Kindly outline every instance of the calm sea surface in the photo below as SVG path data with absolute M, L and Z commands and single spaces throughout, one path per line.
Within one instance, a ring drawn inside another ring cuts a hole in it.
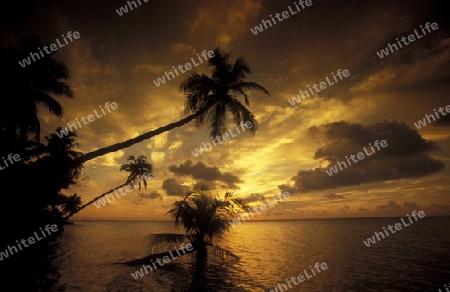
M 367 248 L 362 242 L 376 231 L 381 231 L 383 226 L 393 225 L 400 222 L 400 218 L 370 218 L 252 222 L 248 221 L 232 229 L 227 239 L 215 243 L 241 257 L 239 261 L 227 264 L 211 260 L 206 273 L 206 281 L 202 287 L 194 286 L 196 276 L 191 267 L 191 255 L 178 259 L 136 280 L 130 275 L 142 266 L 128 266 L 114 263 L 140 258 L 147 255 L 145 236 L 154 233 L 178 233 L 172 222 L 120 222 L 98 221 L 76 221 L 75 225 L 68 226 L 61 237 L 55 264 L 58 268 L 61 277 L 52 291 L 270 291 L 279 283 L 287 284 L 285 278 L 296 277 L 316 262 L 327 262 L 328 269 L 308 280 L 292 287 L 289 291 L 436 291 L 450 282 L 450 217 L 426 217 Z

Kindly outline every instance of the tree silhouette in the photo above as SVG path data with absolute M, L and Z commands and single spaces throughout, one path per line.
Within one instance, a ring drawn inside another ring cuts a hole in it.
M 130 173 L 125 183 L 102 194 L 96 197 L 87 203 L 83 205 L 75 212 L 71 215 L 69 217 L 77 213 L 83 209 L 90 205 L 99 199 L 113 192 L 117 189 L 121 188 L 131 183 L 137 181 L 139 188 L 139 193 L 143 184 L 146 189 L 147 185 L 147 181 L 148 177 L 147 175 L 152 174 L 152 165 L 147 162 L 147 156 L 141 155 L 137 158 L 134 156 L 129 156 L 128 161 L 130 163 L 123 164 L 120 168 L 121 171 L 126 171 Z
M 62 212 L 58 209 L 61 205 L 61 189 L 67 188 L 76 181 L 82 165 L 73 161 L 78 155 L 73 150 L 75 136 L 73 135 L 64 140 L 54 140 L 52 135 L 41 144 L 40 131 L 41 127 L 38 115 L 43 109 L 58 117 L 62 116 L 62 108 L 56 98 L 74 96 L 66 81 L 69 76 L 67 67 L 55 58 L 54 54 L 47 55 L 23 68 L 18 62 L 44 46 L 38 38 L 27 38 L 20 41 L 16 47 L 0 49 L 0 84 L 3 91 L 3 98 L 0 110 L 0 158 L 12 154 L 18 154 L 21 159 L 0 172 L 0 184 L 13 188 L 3 198 L 3 209 L 0 213 L 0 226 L 4 233 L 0 238 L 1 246 L 7 246 L 27 234 L 31 234 L 46 224 L 59 224 L 58 233 L 62 230 Z M 7 287 L 10 282 L 19 291 L 49 291 L 48 285 L 54 281 L 46 276 L 51 273 L 53 246 L 46 240 L 35 243 L 32 248 L 22 250 L 7 261 L 8 269 L 4 269 L 2 276 Z M 17 206 L 20 211 L 11 213 L 11 206 Z M 28 275 L 17 282 L 17 275 Z
M 24 156 L 27 163 L 22 170 L 23 175 L 27 175 L 29 185 L 27 194 L 24 197 L 31 208 L 38 210 L 36 211 L 47 210 L 56 210 L 60 204 L 60 193 L 62 189 L 67 189 L 75 183 L 81 172 L 82 166 L 74 161 L 82 153 L 74 150 L 77 145 L 75 141 L 77 133 L 73 132 L 60 139 L 55 133 L 45 136 L 46 144 L 30 141 L 28 142 L 31 146 L 26 149 Z M 33 192 L 34 189 L 38 191 Z
M 63 196 L 62 201 L 62 211 L 66 214 L 67 214 L 65 218 L 69 218 L 79 209 L 82 204 L 82 200 L 81 199 L 77 194 L 73 194 L 72 196 Z
M 238 124 L 242 121 L 250 121 L 253 125 L 250 131 L 254 134 L 257 129 L 257 123 L 253 115 L 235 96 L 242 96 L 247 106 L 249 105 L 249 98 L 245 91 L 251 89 L 258 90 L 263 92 L 269 94 L 267 90 L 262 86 L 254 82 L 248 82 L 244 80 L 251 74 L 251 72 L 247 63 L 243 58 L 237 58 L 234 63 L 231 63 L 229 55 L 218 49 L 214 50 L 215 56 L 208 60 L 209 67 L 212 67 L 212 76 L 208 77 L 207 75 L 194 72 L 187 75 L 186 79 L 182 82 L 181 87 L 186 97 L 185 106 L 185 113 L 189 115 L 177 122 L 172 123 L 123 142 L 117 143 L 88 153 L 79 158 L 78 162 L 82 163 L 100 156 L 123 149 L 150 138 L 183 125 L 193 120 L 196 120 L 196 126 L 203 125 L 205 120 L 209 121 L 211 130 L 210 135 L 213 137 L 225 133 L 226 129 L 227 113 L 230 112 L 234 123 Z
M 56 133 L 52 133 L 44 138 L 47 142 L 47 151 L 49 156 L 43 158 L 51 160 L 52 164 L 56 166 L 55 173 L 52 177 L 54 180 L 57 176 L 59 179 L 59 184 L 61 188 L 66 189 L 71 185 L 75 184 L 81 172 L 82 166 L 74 161 L 83 154 L 73 149 L 79 145 L 76 142 L 77 132 L 71 132 L 67 135 L 59 138 Z M 57 127 L 56 132 L 60 131 L 61 127 Z
M 175 219 L 175 226 L 182 226 L 185 232 L 184 234 L 152 234 L 147 237 L 149 243 L 148 245 L 151 255 L 144 258 L 126 262 L 126 264 L 136 264 L 149 262 L 147 260 L 170 255 L 171 251 L 167 252 L 162 252 L 163 250 L 171 249 L 174 244 L 179 245 L 182 243 L 191 243 L 193 247 L 192 251 L 187 254 L 197 251 L 197 267 L 203 268 L 203 266 L 207 261 L 208 256 L 207 247 L 213 249 L 215 254 L 220 254 L 234 258 L 238 258 L 229 251 L 213 244 L 214 238 L 223 238 L 230 230 L 230 226 L 229 222 L 235 213 L 240 210 L 246 211 L 248 208 L 247 204 L 242 200 L 235 197 L 233 192 L 227 191 L 224 197 L 217 196 L 213 196 L 210 190 L 203 187 L 202 188 L 185 194 L 182 199 L 173 203 L 173 208 L 166 213 Z
M 62 108 L 59 102 L 53 98 L 50 94 L 55 94 L 72 98 L 73 94 L 68 84 L 64 82 L 69 76 L 68 68 L 61 62 L 54 57 L 54 52 L 43 57 L 29 65 L 23 68 L 18 63 L 31 52 L 35 52 L 37 48 L 44 46 L 39 38 L 34 37 L 32 38 L 24 38 L 20 40 L 18 47 L 0 50 L 0 58 L 3 69 L 1 71 L 2 88 L 8 98 L 3 99 L 3 104 L 0 110 L 0 126 L 12 135 L 18 134 L 22 143 L 28 140 L 29 135 L 33 134 L 33 140 L 39 141 L 40 131 L 40 123 L 37 114 L 37 105 L 39 104 L 47 108 L 51 114 L 52 113 L 59 117 L 62 117 Z

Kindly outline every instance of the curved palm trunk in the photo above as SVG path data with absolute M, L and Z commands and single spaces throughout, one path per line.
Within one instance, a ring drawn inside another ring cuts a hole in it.
M 96 150 L 88 153 L 76 159 L 76 162 L 81 164 L 97 157 L 129 147 L 135 144 L 158 135 L 165 132 L 181 126 L 193 120 L 199 116 L 204 113 L 214 105 L 215 101 L 211 101 L 207 103 L 206 102 L 205 106 L 193 114 L 189 115 L 189 116 L 178 121 L 148 132 L 134 138 L 102 148 Z
M 79 212 L 80 211 L 93 203 L 104 196 L 105 196 L 110 193 L 117 189 L 121 188 L 127 185 L 130 182 L 125 182 L 125 183 L 104 193 L 94 198 L 94 199 L 83 205 L 74 212 L 73 212 L 66 217 L 64 218 L 67 219 L 68 219 L 73 215 Z

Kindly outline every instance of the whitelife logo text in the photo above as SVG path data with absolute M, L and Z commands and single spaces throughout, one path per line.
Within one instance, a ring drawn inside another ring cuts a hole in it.
M 36 48 L 38 49 L 39 53 L 35 53 L 31 52 L 29 57 L 18 62 L 21 67 L 23 68 L 27 66 L 27 65 L 31 65 L 32 62 L 35 62 L 40 59 L 44 57 L 44 54 L 40 48 L 40 47 Z M 62 35 L 65 44 L 61 44 L 60 40 L 57 37 L 56 42 L 60 48 L 64 47 L 66 45 L 70 43 L 66 40 L 66 36 L 72 43 L 74 39 L 78 39 L 81 37 L 79 32 L 75 31 L 73 34 L 70 30 L 66 35 L 67 36 Z M 57 50 L 58 48 L 56 44 L 52 44 L 48 47 L 49 46 L 43 46 L 43 49 L 47 55 L 49 55 Z M 50 47 L 50 51 L 48 50 Z
M 373 147 L 369 142 L 369 145 L 373 152 L 368 152 L 365 146 L 364 148 L 363 148 L 366 155 L 370 156 L 376 152 L 374 148 L 372 148 L 375 146 L 379 152 L 381 150 L 379 145 L 384 148 L 388 146 L 388 144 L 386 140 L 381 140 L 383 141 L 376 140 Z M 338 166 L 340 170 L 343 170 L 342 165 L 346 168 L 347 168 L 347 164 L 344 162 L 338 161 L 336 165 L 335 166 L 325 170 L 328 175 L 331 176 L 335 173 L 339 173 Z M 348 156 L 345 156 L 346 160 L 350 167 L 352 165 L 350 161 L 350 159 L 355 163 L 359 162 L 359 161 L 364 159 L 366 157 L 363 152 L 360 152 L 356 155 L 358 159 L 355 158 L 355 155 L 351 154 L 349 160 Z
M 437 23 L 435 22 L 431 23 L 427 22 L 424 29 L 421 24 L 420 27 L 423 34 L 424 35 L 420 35 L 420 32 L 419 34 L 415 28 L 414 33 L 407 36 L 408 41 L 406 41 L 406 37 L 402 36 L 404 37 L 401 38 L 401 43 L 396 37 L 397 45 L 388 43 L 388 45 L 383 49 L 376 53 L 380 59 L 384 58 L 384 57 L 389 55 L 389 50 L 393 53 L 399 50 L 398 46 L 399 47 L 402 48 L 402 41 L 405 46 L 415 41 L 417 36 L 417 40 L 421 38 L 426 35 L 425 29 L 426 29 L 429 33 L 431 32 L 430 28 L 430 26 L 432 30 L 436 30 L 439 28 Z M 395 51 L 392 49 L 395 48 Z
M 76 123 L 78 124 L 78 128 L 76 124 L 67 123 L 67 127 L 64 127 L 66 128 L 60 130 L 60 132 L 56 132 L 56 135 L 60 138 L 69 134 L 69 132 L 72 132 L 82 127 L 82 126 L 80 122 L 76 117 Z M 93 114 L 91 114 L 87 116 L 87 123 L 86 121 L 86 117 L 82 116 L 80 119 L 83 123 L 84 125 L 88 125 L 91 121 L 92 123 L 96 119 Z M 106 102 L 105 107 L 110 114 L 111 110 L 116 110 L 118 107 L 117 103 L 113 102 L 112 103 Z M 93 111 L 95 115 L 97 118 L 101 118 L 102 116 L 106 115 L 105 111 L 101 105 L 100 104 L 101 113 L 102 111 L 103 115 L 99 115 L 96 110 Z
M 309 92 L 310 92 L 312 96 L 327 88 L 327 83 L 330 87 L 336 83 L 337 83 L 345 78 L 350 76 L 350 74 L 349 70 L 345 69 L 343 70 L 339 69 L 336 73 L 332 72 L 332 77 L 335 82 L 330 81 L 330 80 L 327 75 L 325 79 L 327 82 L 326 84 L 324 81 L 317 84 L 314 83 L 312 86 L 308 85 Z M 301 101 L 306 99 L 306 97 L 310 97 L 308 91 L 303 91 L 299 90 L 299 94 L 298 94 L 294 97 L 291 99 L 287 101 L 293 106 L 300 103 Z M 339 76 L 340 80 L 335 76 Z M 300 99 L 300 95 L 302 96 L 302 100 Z M 320 87 L 320 89 L 317 88 Z
M 194 59 L 195 58 L 191 58 L 192 64 L 188 62 L 184 65 L 184 69 L 182 65 L 178 65 L 178 69 L 181 73 L 185 73 L 193 68 L 192 65 L 193 63 L 196 67 L 203 63 L 202 56 L 206 62 L 209 58 L 213 58 L 215 55 L 214 51 L 211 50 L 207 52 L 208 51 L 204 50 L 201 55 L 202 57 L 197 53 L 198 61 L 199 59 L 200 64 L 196 63 Z M 171 81 L 170 80 L 175 78 L 175 75 L 179 77 L 179 73 L 175 67 L 176 66 L 171 66 L 174 70 L 175 74 L 173 72 L 171 71 L 167 72 L 166 70 L 162 76 L 157 78 L 157 80 L 153 80 L 156 86 L 160 87 L 159 86 L 166 83 L 166 78 L 167 76 L 167 81 Z
M 308 0 L 304 1 L 303 0 L 299 0 L 297 5 L 297 2 L 294 2 L 295 8 L 297 9 L 292 9 L 291 6 L 287 6 L 289 11 L 284 11 L 281 13 L 277 13 L 275 14 L 275 18 L 280 22 L 298 13 L 302 11 L 313 4 L 312 0 Z M 264 28 L 267 29 L 273 25 L 276 25 L 277 23 L 272 15 L 270 15 L 272 22 L 269 20 L 262 20 L 260 25 L 250 29 L 253 34 L 256 35 L 259 33 L 263 32 Z
M 376 237 L 378 241 L 385 238 L 385 235 L 381 232 L 374 232 L 374 236 L 370 237 L 372 238 L 367 238 L 367 241 L 363 239 L 363 243 L 368 247 L 375 244 L 377 242 L 374 237 Z M 389 225 L 388 226 L 389 231 L 393 234 L 397 231 L 400 231 L 402 228 L 402 224 L 398 223 L 397 223 L 393 225 L 395 226 Z M 424 211 L 420 211 L 418 212 L 414 209 L 411 216 L 415 219 L 416 223 L 418 220 L 417 216 L 421 219 L 425 217 L 425 213 Z M 410 214 L 407 214 L 410 224 L 407 224 L 404 220 L 404 218 L 401 218 L 401 222 L 403 223 L 403 227 L 407 227 L 412 224 L 413 224 L 413 221 L 409 215 Z M 388 238 L 389 234 L 385 227 L 386 226 L 382 226 L 383 230 L 385 233 Z M 392 228 L 395 227 L 395 230 Z M 380 236 L 382 237 L 380 240 Z
M 204 153 L 209 147 L 210 151 L 213 148 L 210 142 L 203 142 L 201 146 L 198 148 L 191 152 L 194 157 L 196 157 Z M 212 141 L 215 147 L 218 147 L 215 141 L 216 139 L 217 143 L 222 144 L 230 139 L 230 137 L 227 132 L 220 137 L 218 134 L 215 138 L 211 138 Z M 253 125 L 250 121 L 246 121 L 248 122 L 245 122 L 245 128 L 244 127 L 244 122 L 241 122 L 240 127 L 244 133 L 246 129 L 244 128 L 250 129 L 254 126 Z M 238 126 L 235 124 L 237 134 L 233 135 L 233 131 L 231 129 L 227 129 L 230 134 L 232 139 L 233 138 L 237 136 L 237 135 L 241 133 Z M 222 142 L 220 139 L 221 137 L 223 140 Z M 207 146 L 208 148 L 205 147 Z

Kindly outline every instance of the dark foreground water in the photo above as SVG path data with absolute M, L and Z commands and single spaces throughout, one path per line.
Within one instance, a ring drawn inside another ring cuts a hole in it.
M 202 287 L 196 286 L 196 274 L 192 272 L 191 256 L 176 260 L 136 280 L 130 275 L 139 268 L 114 263 L 142 257 L 147 254 L 145 236 L 152 233 L 176 232 L 172 222 L 133 222 L 77 221 L 75 225 L 68 226 L 61 238 L 57 257 L 55 261 L 61 277 L 52 291 L 270 291 L 279 283 L 286 283 L 286 278 L 296 277 L 316 262 L 327 262 L 328 269 L 305 281 L 285 291 L 433 291 L 444 290 L 444 284 L 450 283 L 450 217 L 426 217 L 367 248 L 362 242 L 376 231 L 381 231 L 383 226 L 393 225 L 400 222 L 400 218 L 371 218 L 253 222 L 249 221 L 231 230 L 228 238 L 218 244 L 241 257 L 235 264 L 222 264 L 212 263 L 206 272 L 206 281 Z

